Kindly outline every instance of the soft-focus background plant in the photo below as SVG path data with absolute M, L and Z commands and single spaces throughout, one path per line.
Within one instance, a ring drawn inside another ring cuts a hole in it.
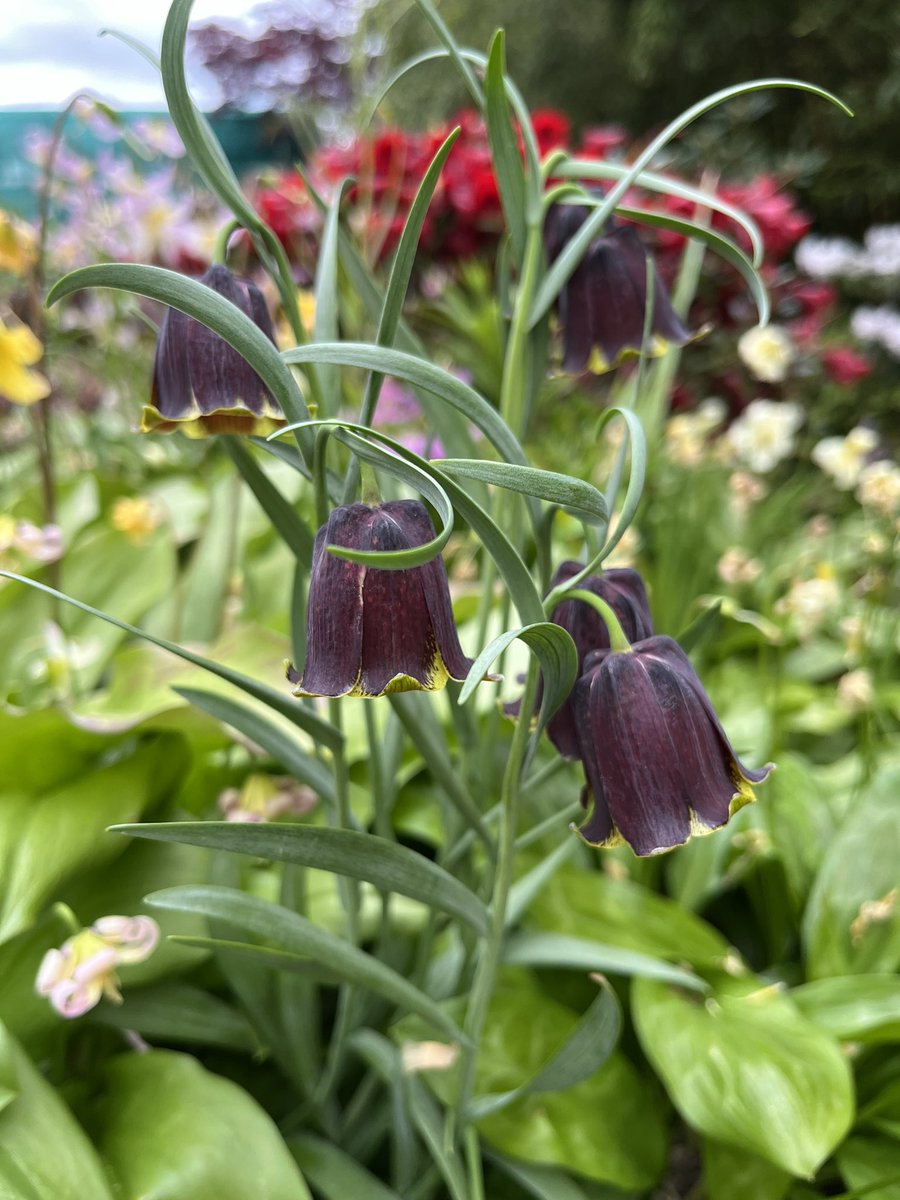
M 759 223 L 774 320 L 763 332 L 737 273 L 707 253 L 699 266 L 687 323 L 705 335 L 682 351 L 652 396 L 637 396 L 652 465 L 642 505 L 611 565 L 637 565 L 648 582 L 657 630 L 692 641 L 692 654 L 735 746 L 779 764 L 758 802 L 715 835 L 648 862 L 623 851 L 559 854 L 559 827 L 522 848 L 521 951 L 493 1001 L 485 1036 L 480 1093 L 513 1089 L 548 1060 L 597 987 L 539 950 L 541 934 L 563 935 L 614 949 L 605 966 L 624 1011 L 624 1037 L 599 1074 L 564 1091 L 526 1097 L 480 1122 L 491 1198 L 763 1200 L 900 1196 L 900 923 L 898 894 L 900 761 L 896 548 L 900 513 L 900 179 L 888 150 L 897 115 L 896 6 L 829 3 L 755 6 L 752 28 L 736 4 L 673 3 L 484 6 L 448 0 L 440 12 L 479 51 L 496 25 L 508 25 L 510 72 L 529 102 L 541 152 L 565 147 L 586 164 L 627 165 L 657 126 L 708 90 L 759 74 L 801 75 L 836 90 L 858 111 L 856 121 L 791 95 L 744 97 L 671 145 L 656 169 L 716 192 Z M 458 1196 L 440 1175 L 410 1178 L 408 1146 L 429 1136 L 404 1122 L 401 1094 L 372 1070 L 342 1111 L 310 1134 L 303 1099 L 316 1041 L 290 1017 L 309 982 L 166 940 L 145 963 L 123 963 L 121 1009 L 107 1001 L 70 1024 L 33 987 L 44 954 L 104 915 L 143 913 L 146 893 L 210 878 L 271 900 L 290 893 L 291 875 L 268 862 L 104 833 L 108 825 L 147 820 L 322 821 L 320 796 L 285 775 L 287 765 L 183 695 L 211 685 L 205 674 L 111 627 L 0 580 L 0 1019 L 1 1179 L 12 1197 L 105 1197 L 108 1176 L 128 1198 L 157 1184 L 160 1156 L 142 1152 L 141 1129 L 204 1163 L 190 1197 L 304 1196 L 287 1145 L 319 1196 Z M 45 284 L 91 261 L 149 262 L 200 275 L 228 217 L 199 185 L 170 124 L 128 128 L 88 99 L 72 111 L 57 144 L 36 133 L 27 150 L 40 170 L 54 154 L 43 227 L 34 215 L 0 214 L 0 394 L 15 370 L 42 372 L 51 398 L 26 405 L 0 395 L 0 564 L 276 686 L 292 639 L 293 559 L 220 441 L 137 435 L 161 307 L 115 290 L 85 291 L 45 313 L 39 304 Z M 386 3 L 296 36 L 262 91 L 247 78 L 284 15 L 272 5 L 260 15 L 256 49 L 198 30 L 195 49 L 229 75 L 227 102 L 277 110 L 296 140 L 303 172 L 274 165 L 245 180 L 245 191 L 286 249 L 302 312 L 314 319 L 314 283 L 324 235 L 320 206 L 350 174 L 344 218 L 366 264 L 382 278 L 423 173 L 448 131 L 461 125 L 426 221 L 405 315 L 434 358 L 497 403 L 503 351 L 495 262 L 503 220 L 486 133 L 447 64 L 420 67 L 394 88 L 373 127 L 361 119 L 396 62 L 431 45 L 420 14 Z M 527 447 L 536 465 L 605 485 L 616 449 L 593 434 L 604 407 L 630 397 L 636 375 L 628 365 L 606 376 L 549 374 L 532 408 Z M 384 769 L 399 779 L 393 835 L 428 854 L 440 854 L 441 774 L 389 719 L 384 726 L 386 766 L 368 759 L 365 712 L 345 709 L 350 801 L 365 825 Z M 364 890 L 363 937 L 382 936 L 398 967 L 422 974 L 423 908 L 397 901 L 386 936 L 377 891 Z M 427 457 L 444 453 L 412 390 L 386 382 L 374 424 Z M 427 1079 L 442 1097 L 441 1033 L 410 1016 L 391 1030 L 406 1055 L 424 1055 L 402 1078 L 428 1112 Z M 571 806 L 581 782 L 544 747 L 526 801 L 531 825 Z M 447 548 L 456 614 L 470 649 L 479 605 L 474 539 L 465 530 Z M 332 875 L 309 872 L 307 913 L 326 930 L 340 929 L 341 901 Z M 662 279 L 690 296 L 679 234 L 646 228 Z M 370 336 L 369 316 L 352 281 L 341 276 L 341 332 L 348 341 Z M 291 468 L 268 455 L 264 473 L 314 526 L 313 504 Z M 446 705 L 436 708 L 456 762 L 465 762 L 467 724 Z M 45 346 L 42 361 L 18 362 L 9 334 L 26 322 Z M 69 149 L 68 131 L 82 121 L 103 135 L 103 149 L 88 158 Z M 64 1145 L 73 1165 L 66 1192 L 34 1146 Z M 694 203 L 641 191 L 628 199 L 671 215 L 696 216 Z M 581 525 L 563 513 L 555 523 L 558 559 L 579 553 Z M 433 994 L 451 995 L 453 943 L 430 965 Z M 203 934 L 202 920 L 154 909 L 164 934 Z M 668 986 L 666 968 L 712 982 L 715 1000 Z M 474 720 L 493 722 L 499 769 L 510 731 L 485 703 Z M 252 246 L 234 235 L 229 262 L 254 273 Z M 357 409 L 363 374 L 344 373 L 346 413 Z M 762 1083 L 741 1085 L 746 1062 L 766 1064 Z M 317 70 L 300 70 L 312 45 Z

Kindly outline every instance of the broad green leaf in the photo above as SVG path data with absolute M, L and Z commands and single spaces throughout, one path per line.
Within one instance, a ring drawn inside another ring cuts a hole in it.
M 709 1200 L 784 1200 L 791 1186 L 791 1176 L 762 1158 L 705 1138 L 702 1144 L 703 1166 L 703 1179 Z
M 487 930 L 487 915 L 484 905 L 469 889 L 431 860 L 408 848 L 372 834 L 294 824 L 243 824 L 224 822 L 174 822 L 163 824 L 144 824 L 115 827 L 115 831 L 136 837 L 185 843 L 323 870 L 368 882 L 381 891 L 400 893 L 460 919 L 480 934 Z
M 645 171 L 634 181 L 637 186 L 649 190 L 679 197 L 692 202 L 700 209 L 705 208 L 726 216 L 742 228 L 750 241 L 754 267 L 761 265 L 764 248 L 762 236 L 756 223 L 749 215 L 713 193 L 692 187 L 673 177 Z M 629 168 L 615 163 L 586 159 L 571 158 L 565 160 L 556 167 L 553 173 L 555 177 L 581 181 L 590 179 L 603 180 L 618 180 L 628 173 Z
M 523 449 L 497 412 L 478 392 L 448 371 L 405 351 L 365 343 L 340 342 L 310 344 L 283 351 L 280 358 L 288 364 L 327 363 L 357 367 L 401 379 L 444 400 L 476 425 L 490 441 L 504 460 L 528 466 Z M 305 414 L 300 420 L 308 419 Z
M 485 89 L 485 114 L 493 168 L 497 181 L 503 212 L 516 261 L 521 264 L 524 256 L 526 217 L 526 183 L 522 160 L 510 113 L 505 84 L 505 47 L 503 30 L 497 30 L 490 44 L 484 81 Z
M 31 797 L 56 789 L 88 772 L 101 756 L 113 750 L 123 739 L 93 732 L 77 727 L 60 708 L 47 708 L 24 713 L 0 710 L 0 778 L 3 782 L 0 788 Z M 0 855 L 0 879 L 4 872 L 3 860 Z
M 555 504 L 593 523 L 608 521 L 609 511 L 605 497 L 592 485 L 574 477 L 517 464 L 500 463 L 476 459 L 437 459 L 433 462 L 442 471 L 454 477 L 471 478 Z
M 615 995 L 607 984 L 602 984 L 594 1001 L 549 1060 L 522 1084 L 510 1090 L 474 1098 L 469 1108 L 472 1118 L 478 1120 L 497 1112 L 513 1102 L 535 1094 L 561 1092 L 592 1077 L 609 1058 L 618 1040 L 621 1030 L 621 1012 Z
M 101 1162 L 81 1128 L 55 1090 L 43 1077 L 6 1030 L 0 1026 L 0 1126 L 0 1195 L 5 1200 L 103 1200 L 113 1200 Z
M 504 953 L 504 962 L 510 965 L 533 967 L 553 967 L 588 972 L 596 972 L 668 981 L 695 992 L 703 992 L 709 989 L 703 980 L 687 971 L 646 955 L 578 937 L 552 933 L 522 932 L 511 938 Z
M 810 1177 L 841 1141 L 853 1120 L 854 1104 L 851 1071 L 836 1042 L 806 1019 L 786 997 L 750 978 L 724 983 L 714 999 L 704 1001 L 647 978 L 635 981 L 632 991 L 632 1010 L 638 1035 L 646 1054 L 661 1076 L 675 1106 L 691 1127 L 708 1137 L 758 1155 L 792 1175 Z
M 756 91 L 784 87 L 806 91 L 831 101 L 850 115 L 850 111 L 837 97 L 813 84 L 791 79 L 770 78 L 757 80 L 720 90 L 687 109 L 651 140 L 622 177 L 608 192 L 605 200 L 573 236 L 549 269 L 536 293 L 531 314 L 531 325 L 536 325 L 550 307 L 583 257 L 589 245 L 599 234 L 627 191 L 661 150 L 688 125 L 714 107 L 730 99 Z
M 244 357 L 261 378 L 289 421 L 300 422 L 309 419 L 309 413 L 296 382 L 273 344 L 252 319 L 218 293 L 200 282 L 161 267 L 110 263 L 76 269 L 56 282 L 47 297 L 48 306 L 83 288 L 104 287 L 132 292 L 167 304 L 198 320 L 220 336 Z
M 229 437 L 222 439 L 227 452 L 273 525 L 298 562 L 308 570 L 311 565 L 313 546 L 313 535 L 306 524 L 256 461 L 242 439 Z
M 208 886 L 174 888 L 151 894 L 146 900 L 151 907 L 199 914 L 261 939 L 287 958 L 310 960 L 325 967 L 346 981 L 369 989 L 407 1010 L 439 1023 L 446 1034 L 461 1040 L 463 1035 L 436 1004 L 394 970 L 356 947 L 324 931 L 303 917 L 279 906 L 229 888 Z
M 837 1156 L 838 1167 L 850 1192 L 844 1200 L 883 1200 L 900 1200 L 900 1144 L 894 1139 L 856 1135 L 848 1139 L 838 1151 Z
M 688 963 L 699 970 L 720 969 L 729 951 L 728 943 L 713 927 L 672 901 L 631 880 L 614 878 L 600 872 L 564 867 L 545 887 L 539 904 L 529 910 L 526 923 L 533 928 L 573 936 L 680 963 Z
M 4 862 L 0 892 L 0 942 L 14 936 L 36 919 L 47 902 L 78 872 L 104 867 L 123 850 L 116 839 L 104 835 L 107 826 L 120 820 L 134 820 L 176 788 L 189 763 L 183 740 L 175 734 L 156 736 L 117 761 L 21 804 L 13 792 L 0 799 L 0 861 Z
M 196 689 L 179 687 L 174 690 L 190 703 L 249 738 L 277 761 L 295 778 L 311 787 L 322 799 L 333 800 L 335 795 L 335 783 L 331 771 L 309 753 L 285 730 L 255 710 L 223 696 Z
M 123 1196 L 174 1200 L 311 1200 L 309 1191 L 273 1120 L 246 1091 L 230 1080 L 208 1072 L 192 1056 L 157 1049 L 148 1053 L 117 1056 L 109 1063 L 95 1119 L 99 1149 Z
M 301 1134 L 288 1139 L 288 1147 L 314 1188 L 328 1200 L 400 1200 L 399 1195 L 384 1184 L 334 1144 L 312 1134 Z
M 871 974 L 819 979 L 792 989 L 790 996 L 802 1013 L 812 1022 L 840 1039 L 868 1043 L 892 1043 L 900 1041 L 900 977 L 892 974 Z
M 578 671 L 578 656 L 574 642 L 566 630 L 551 622 L 543 621 L 503 633 L 493 640 L 479 655 L 470 669 L 460 694 L 459 703 L 465 703 L 495 660 L 517 639 L 522 640 L 534 654 L 540 664 L 544 688 L 539 727 L 543 727 L 569 695 L 575 682 Z
M 809 976 L 814 979 L 850 974 L 891 972 L 900 965 L 900 903 L 897 886 L 897 865 L 900 860 L 900 824 L 897 820 L 897 797 L 900 792 L 900 770 L 890 766 L 877 775 L 853 801 L 842 826 L 831 840 L 809 896 L 802 931 Z
M 173 982 L 129 989 L 124 1006 L 105 1004 L 93 1011 L 90 1017 L 91 1023 L 136 1031 L 150 1041 L 186 1043 L 192 1046 L 214 1046 L 246 1053 L 258 1050 L 259 1045 L 247 1020 L 235 1009 L 206 990 L 186 984 Z

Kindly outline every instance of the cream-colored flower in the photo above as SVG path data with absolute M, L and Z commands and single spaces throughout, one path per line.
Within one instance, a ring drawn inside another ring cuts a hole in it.
M 15 404 L 30 405 L 50 394 L 50 386 L 46 378 L 32 368 L 40 359 L 43 353 L 43 346 L 31 329 L 14 318 L 10 318 L 9 324 L 0 319 L 0 395 Z
M 726 414 L 726 406 L 721 399 L 710 397 L 702 402 L 695 411 L 674 414 L 668 421 L 665 431 L 665 444 L 669 459 L 677 465 L 689 468 L 697 466 L 705 456 L 709 434 L 721 424 Z
M 818 442 L 811 451 L 812 461 L 834 480 L 837 487 L 842 490 L 848 490 L 856 486 L 865 467 L 867 457 L 878 444 L 877 435 L 871 430 L 863 426 L 856 426 L 845 438 L 835 437 L 826 438 Z
M 89 928 L 83 929 L 65 942 L 59 949 L 48 950 L 40 964 L 35 985 L 37 992 L 46 997 L 61 1016 L 71 1018 L 80 1016 L 95 1006 L 104 995 L 118 1004 L 122 1000 L 115 968 L 120 965 L 145 961 L 153 952 L 159 940 L 159 927 L 151 918 L 144 916 L 130 917 L 111 916 L 101 918 Z
M 765 382 L 780 382 L 784 380 L 795 357 L 794 345 L 786 330 L 776 325 L 768 325 L 764 327 L 757 326 L 746 331 L 738 340 L 738 352 L 742 360 L 756 379 Z
M 866 646 L 866 626 L 862 616 L 852 615 L 843 619 L 840 623 L 840 630 L 846 640 L 846 656 L 852 660 L 858 656 Z
M 803 409 L 796 403 L 757 399 L 750 403 L 741 415 L 730 427 L 726 436 L 728 444 L 739 461 L 757 473 L 767 473 L 791 455 L 795 449 L 796 434 L 804 419 Z
M 299 784 L 287 777 L 273 777 L 266 774 L 252 773 L 246 777 L 241 788 L 228 788 L 219 795 L 217 803 L 226 820 L 233 822 L 264 823 L 287 814 L 302 816 L 309 812 L 317 802 L 316 793 L 307 786 Z
M 743 548 L 737 547 L 731 547 L 722 556 L 717 565 L 717 572 L 722 581 L 730 585 L 739 585 L 753 582 L 761 574 L 762 566 L 759 561 L 749 556 Z
M 870 672 L 863 668 L 858 668 L 844 674 L 839 680 L 837 686 L 837 697 L 839 702 L 844 708 L 853 713 L 860 713 L 870 708 L 874 697 L 873 681 Z
M 403 1073 L 410 1074 L 432 1070 L 446 1070 L 453 1066 L 459 1054 L 459 1046 L 455 1043 L 443 1043 L 435 1041 L 402 1043 L 400 1054 Z
M 126 534 L 129 541 L 136 545 L 142 545 L 160 523 L 160 515 L 153 502 L 145 497 L 121 497 L 114 502 L 110 511 L 110 520 L 115 529 Z
M 810 636 L 838 607 L 841 596 L 840 588 L 827 566 L 822 566 L 814 578 L 795 581 L 787 593 L 776 605 L 776 611 L 788 616 L 798 637 L 803 640 Z
M 900 511 L 900 468 L 896 463 L 881 459 L 866 466 L 861 471 L 858 479 L 857 496 L 862 505 L 882 513 L 887 516 L 891 516 Z
M 737 515 L 744 516 L 752 507 L 766 496 L 767 490 L 765 483 L 757 477 L 746 471 L 734 471 L 729 478 L 729 488 L 731 496 L 732 506 Z

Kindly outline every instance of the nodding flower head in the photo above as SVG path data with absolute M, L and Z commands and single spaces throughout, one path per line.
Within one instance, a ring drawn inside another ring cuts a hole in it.
M 48 998 L 52 1006 L 63 1017 L 72 1018 L 80 1016 L 92 1008 L 105 996 L 118 1004 L 122 1001 L 116 969 L 119 965 L 142 962 L 152 954 L 159 940 L 159 928 L 151 918 L 144 916 L 128 917 L 115 915 L 100 918 L 91 927 L 83 929 L 65 942 L 60 948 L 48 950 L 41 963 L 35 985 L 38 993 Z
M 648 354 L 659 355 L 671 344 L 684 345 L 694 338 L 674 311 L 666 287 L 660 279 L 651 256 L 637 231 L 630 225 L 610 222 L 605 232 L 594 239 L 559 294 L 558 311 L 564 346 L 562 367 L 565 372 L 580 373 L 589 370 L 600 374 L 618 365 L 625 356 L 639 354 L 643 343 L 648 290 L 648 275 L 653 281 L 652 309 Z M 591 213 L 589 205 L 552 205 L 545 224 L 545 243 L 548 260 L 552 263 Z
M 231 433 L 263 436 L 284 425 L 284 418 L 264 384 L 248 362 L 220 336 L 195 319 L 171 307 L 164 316 L 157 341 L 150 406 L 145 407 L 141 427 L 144 432 L 172 432 L 179 429 L 192 438 L 210 434 Z M 213 265 L 200 280 L 250 317 L 274 344 L 276 338 L 263 295 L 253 283 L 237 277 L 224 266 Z
M 327 552 L 328 544 L 364 551 L 401 550 L 421 546 L 435 537 L 435 530 L 425 507 L 417 501 L 401 500 L 370 506 L 359 503 L 335 509 L 316 536 L 307 608 L 307 656 L 302 676 L 289 667 L 288 676 L 297 695 L 374 697 L 405 690 L 439 690 L 449 679 L 464 680 L 472 664 L 461 649 L 453 617 L 446 571 L 439 555 L 421 566 L 393 571 L 347 561 Z
M 587 657 L 584 673 L 575 686 L 573 700 L 577 738 L 587 780 L 582 799 L 592 811 L 578 832 L 590 845 L 609 846 L 627 842 L 638 856 L 654 855 L 682 844 L 693 834 L 705 834 L 724 825 L 735 812 L 756 798 L 750 785 L 762 782 L 773 768 L 749 769 L 738 759 L 687 656 L 671 638 L 656 635 L 633 645 L 630 652 L 596 651 Z

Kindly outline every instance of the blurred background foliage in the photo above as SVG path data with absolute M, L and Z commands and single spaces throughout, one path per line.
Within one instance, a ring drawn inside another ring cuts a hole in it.
M 495 27 L 506 27 L 510 72 L 532 108 L 550 105 L 566 111 L 575 128 L 619 121 L 633 137 L 644 135 L 714 90 L 757 77 L 788 76 L 808 79 L 837 93 L 857 114 L 851 123 L 831 107 L 796 98 L 786 103 L 770 95 L 747 97 L 708 116 L 681 139 L 677 153 L 737 180 L 774 167 L 815 213 L 821 230 L 857 236 L 869 225 L 894 219 L 900 203 L 900 165 L 895 150 L 900 118 L 900 6 L 889 0 L 756 0 L 750 15 L 743 0 L 572 0 L 550 7 L 541 0 L 438 0 L 440 16 L 472 47 L 483 49 Z M 418 127 L 445 116 L 467 102 L 454 70 L 415 70 L 392 93 L 385 111 L 403 126 Z M 365 20 L 391 36 L 385 44 L 385 73 L 433 44 L 433 33 L 408 0 L 381 0 Z

